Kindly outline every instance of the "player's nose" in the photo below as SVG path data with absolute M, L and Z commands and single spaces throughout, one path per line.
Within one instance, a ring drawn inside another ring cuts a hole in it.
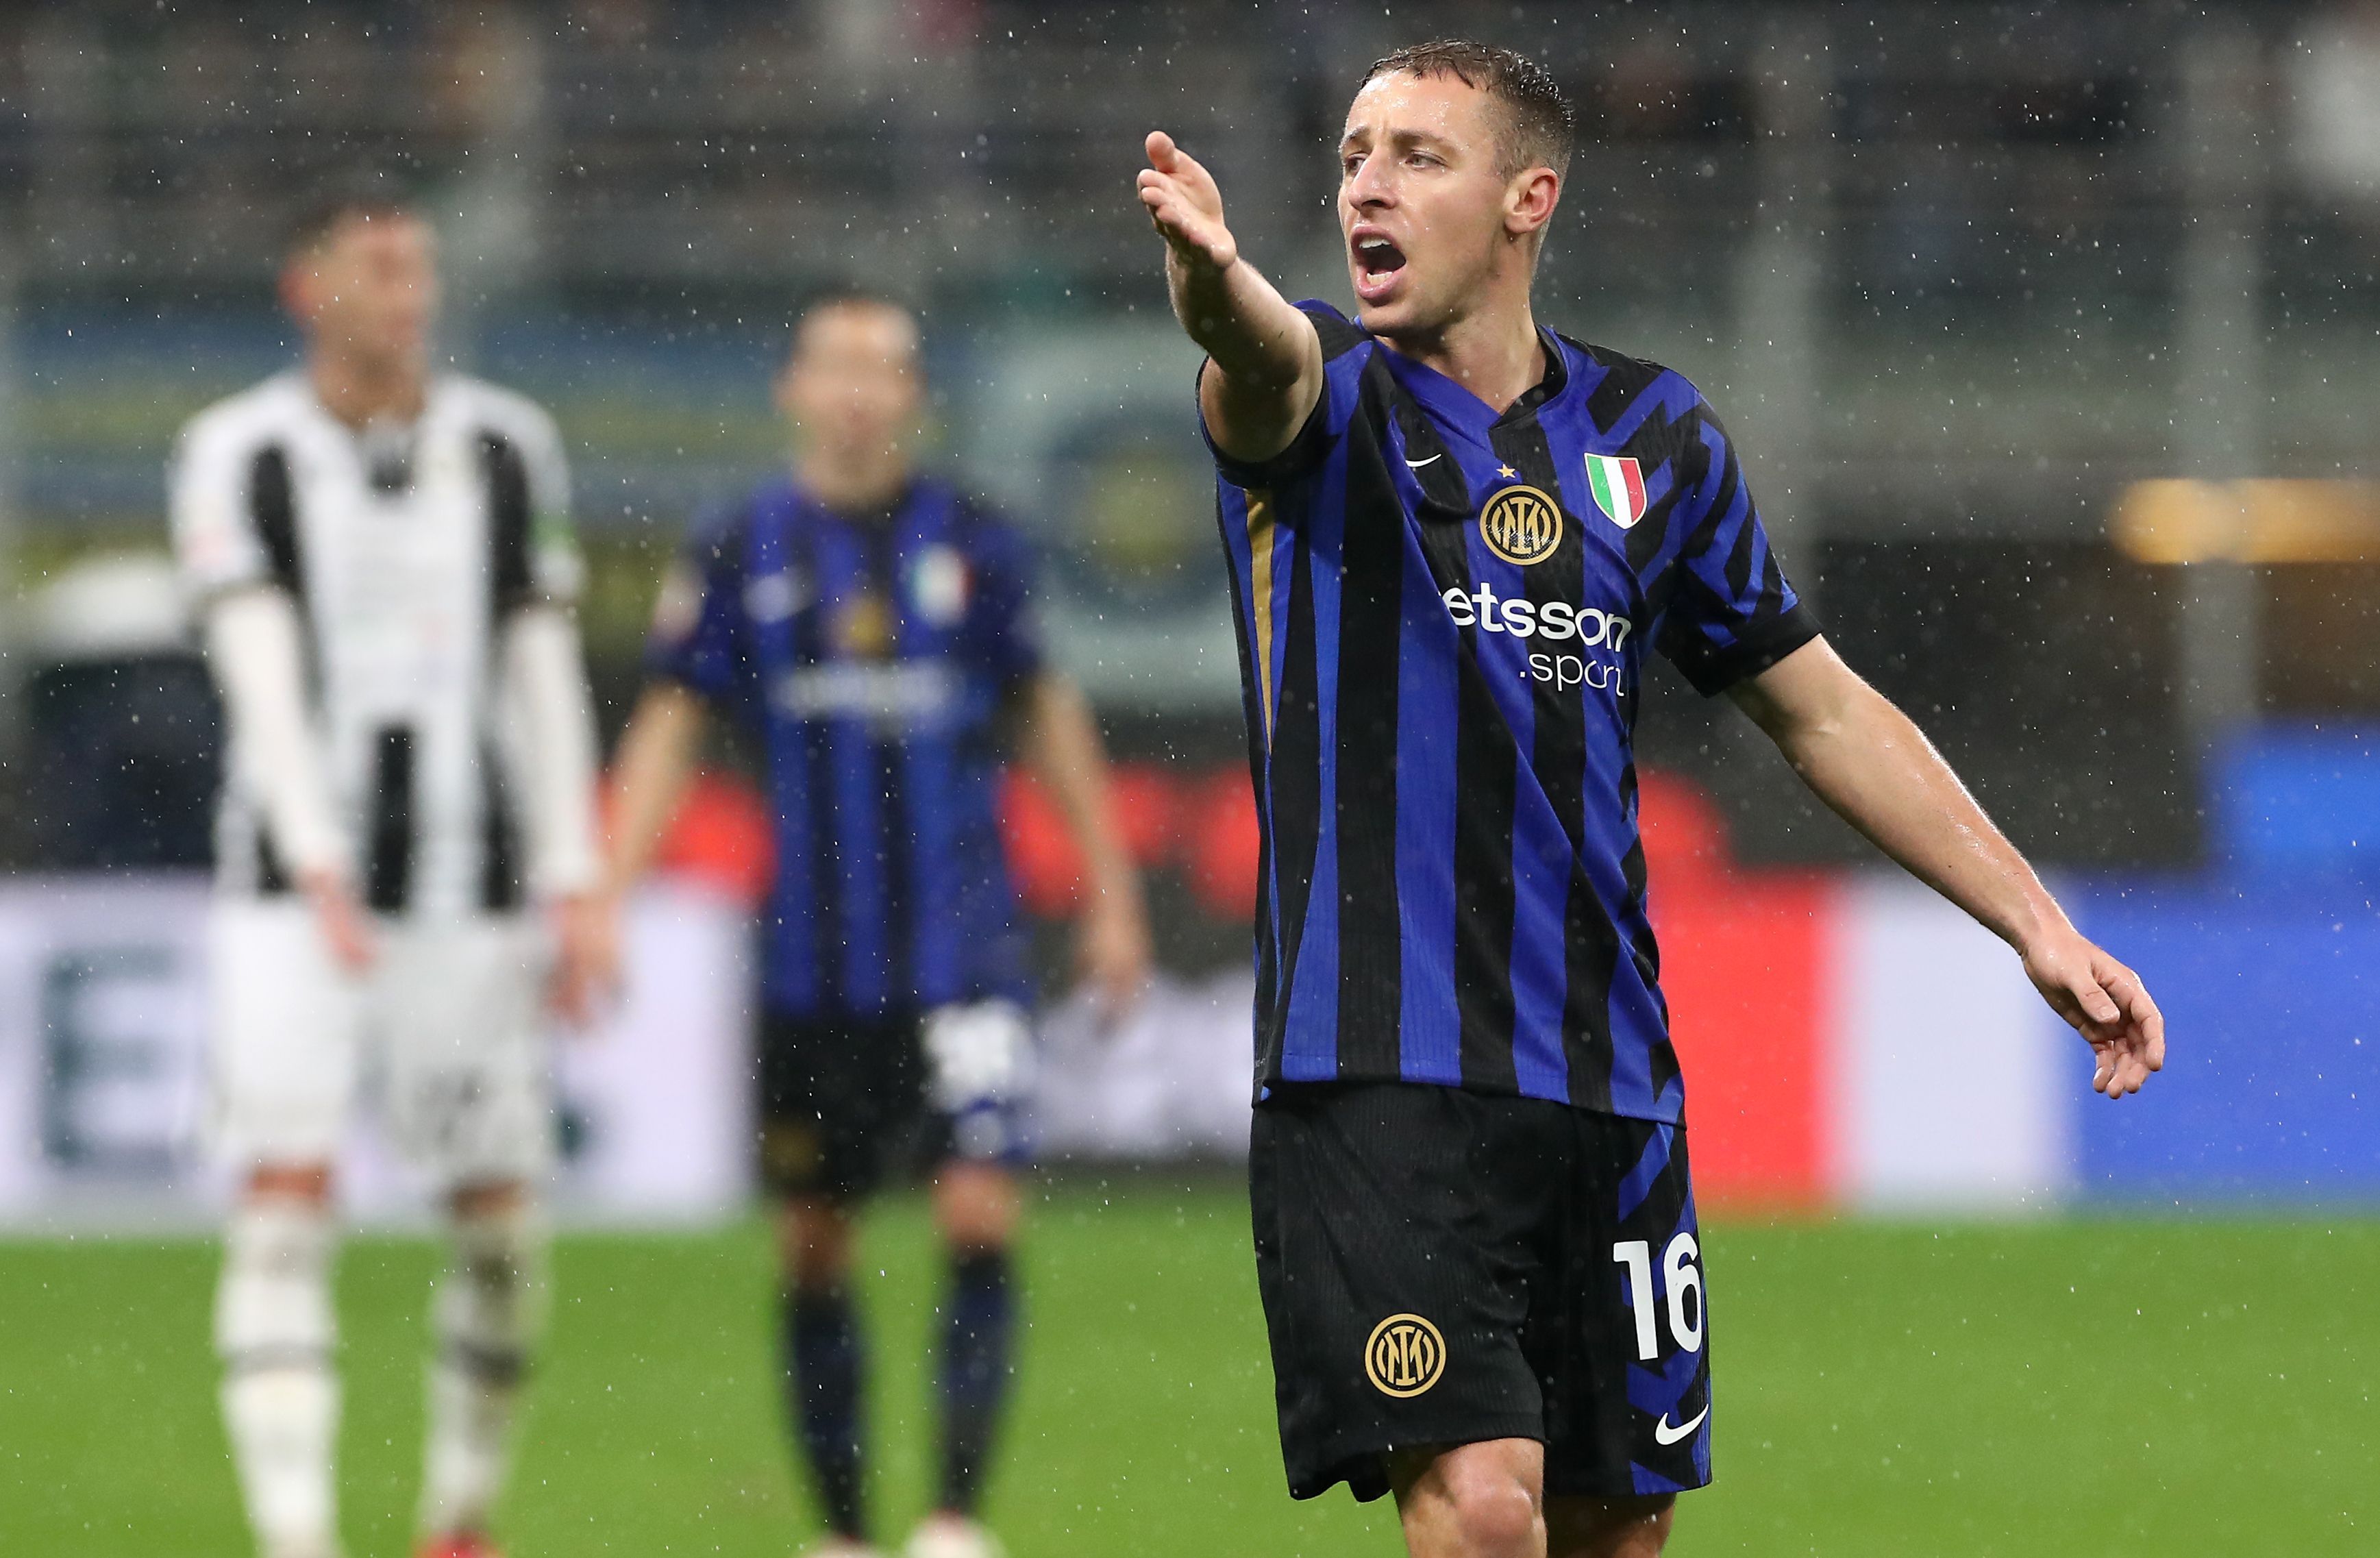
M 1345 185 L 1345 197 L 1349 204 L 1358 210 L 1384 209 L 1394 204 L 1394 186 L 1390 168 L 1383 165 L 1383 158 L 1372 156 L 1362 161 Z

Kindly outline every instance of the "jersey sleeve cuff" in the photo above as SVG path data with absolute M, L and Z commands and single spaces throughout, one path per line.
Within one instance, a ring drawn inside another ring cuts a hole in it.
M 1782 613 L 1752 626 L 1743 635 L 1721 649 L 1697 645 L 1700 652 L 1677 656 L 1678 664 L 1692 685 L 1705 697 L 1714 697 L 1763 672 L 1822 635 L 1823 627 L 1814 611 L 1799 602 Z
M 1330 442 L 1331 389 L 1327 372 L 1313 409 L 1287 447 L 1267 460 L 1253 462 L 1240 460 L 1225 453 L 1215 442 L 1205 418 L 1203 401 L 1199 401 L 1198 427 L 1221 477 L 1231 484 L 1244 490 L 1275 487 L 1319 465 Z M 1199 372 L 1202 377 L 1208 364 L 1202 362 Z

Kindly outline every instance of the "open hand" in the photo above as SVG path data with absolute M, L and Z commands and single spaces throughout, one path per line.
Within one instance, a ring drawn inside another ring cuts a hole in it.
M 618 904 L 609 894 L 589 891 L 563 898 L 554 906 L 555 957 L 549 980 L 548 999 L 552 1012 L 570 1027 L 582 1029 L 589 1027 L 619 989 L 621 961 Z
M 1139 999 L 1148 979 L 1153 955 L 1146 918 L 1136 893 L 1110 893 L 1092 895 L 1077 926 L 1075 969 L 1079 980 L 1091 990 L 1102 1015 L 1112 1023 L 1128 1016 Z
M 298 885 L 311 908 L 315 921 L 334 965 L 351 978 L 368 973 L 377 956 L 377 941 L 372 922 L 343 875 L 331 869 L 315 869 L 298 873 Z
M 1149 166 L 1138 174 L 1138 194 L 1157 231 L 1166 239 L 1174 259 L 1185 265 L 1206 266 L 1217 271 L 1228 269 L 1238 258 L 1236 242 L 1224 223 L 1220 192 L 1212 176 L 1163 132 L 1150 132 L 1145 143 Z
M 2024 970 L 2045 1000 L 2085 1039 L 2096 1055 L 2094 1089 L 2113 1100 L 2139 1091 L 2150 1074 L 2161 1069 L 2165 1059 L 2164 1018 L 2137 974 L 2068 927 L 2024 951 Z

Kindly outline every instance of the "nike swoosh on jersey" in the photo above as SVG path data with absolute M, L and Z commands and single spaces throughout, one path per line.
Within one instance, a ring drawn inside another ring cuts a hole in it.
M 1405 462 L 1409 468 L 1417 469 L 1430 464 L 1442 457 L 1442 454 L 1435 454 L 1426 459 L 1416 460 L 1406 458 Z
M 1703 1409 L 1688 1421 L 1671 1428 L 1666 1411 L 1657 1422 L 1654 1436 L 1658 1443 L 1663 1446 L 1672 1445 L 1691 1436 L 1707 1417 L 1710 1408 L 1707 1403 Z

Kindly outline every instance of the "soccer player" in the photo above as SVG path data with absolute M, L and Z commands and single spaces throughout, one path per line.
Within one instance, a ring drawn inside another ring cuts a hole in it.
M 1213 451 L 1265 856 L 1257 932 L 1259 1083 L 1251 1162 L 1255 1233 L 1291 1490 L 1305 1498 L 1345 1480 L 1359 1499 L 1393 1491 L 1415 1558 L 1653 1554 L 1667 1539 L 1674 1494 L 1709 1480 L 1710 1411 L 1702 1271 L 1677 1061 L 1667 1032 L 1637 827 L 1632 733 L 1647 647 L 1660 651 L 1705 694 L 1730 694 L 1818 795 L 1876 843 L 2008 942 L 2042 994 L 2097 1052 L 2095 1088 L 2119 1099 L 2162 1065 L 2162 1020 L 2138 978 L 2081 935 L 1912 723 L 1837 658 L 1768 546 L 1734 449 L 1696 389 L 1674 371 L 1540 329 L 1530 283 L 1572 152 L 1572 114 L 1545 69 L 1504 49 L 1445 41 L 1397 52 L 1371 67 L 1345 119 L 1337 207 L 1358 318 L 1284 300 L 1238 251 L 1213 177 L 1162 133 L 1149 135 L 1138 193 L 1162 239 L 1176 314 L 1208 354 L 1197 399 Z
M 208 408 L 183 431 L 172 481 L 171 528 L 228 716 L 229 756 L 217 838 L 220 890 L 212 925 L 214 1138 L 241 1175 L 214 1312 L 224 1413 L 249 1519 L 266 1558 L 326 1558 L 336 1552 L 333 1458 L 338 1405 L 331 1292 L 333 1164 L 362 1075 L 378 1077 L 393 1137 L 438 1189 L 452 1248 L 434 1291 L 421 1552 L 448 1558 L 491 1554 L 485 1528 L 503 1479 L 518 1387 L 546 1307 L 545 1243 L 535 1199 L 554 1140 L 540 1043 L 540 984 L 572 1015 L 584 1012 L 600 857 L 593 824 L 594 735 L 572 608 L 578 575 L 559 440 L 547 416 L 521 396 L 429 367 L 437 287 L 431 227 L 404 201 L 369 190 L 325 200 L 297 229 L 281 276 L 282 297 L 304 340 L 303 364 Z
M 914 470 L 908 450 L 923 396 L 917 323 L 905 310 L 871 297 L 838 294 L 807 310 L 775 389 L 799 444 L 795 469 L 767 481 L 697 531 L 662 589 L 650 642 L 650 683 L 622 741 L 614 789 L 613 892 L 639 875 L 679 797 L 710 711 L 737 722 L 764 747 L 777 861 L 761 933 L 761 1171 L 782 1207 L 783 1329 L 789 1405 L 832 1531 L 822 1553 L 868 1553 L 862 1491 L 862 1341 L 849 1284 L 854 1215 L 860 1199 L 900 1169 L 930 1170 L 933 1212 L 951 1258 L 940 1374 L 942 1439 L 937 1508 L 909 1539 L 908 1558 L 990 1558 L 1000 1547 L 976 1516 L 994 1428 L 1007 1388 L 1014 1304 L 1009 1247 L 1019 1218 L 1017 1106 L 1029 1058 L 1026 961 L 995 816 L 995 766 L 1007 727 L 1069 819 L 1088 875 L 1079 969 L 1114 1010 L 1134 998 L 1150 956 L 1136 879 L 1111 817 L 1101 742 L 1081 694 L 1043 662 L 1028 604 L 1028 556 L 1014 531 L 949 484 Z

